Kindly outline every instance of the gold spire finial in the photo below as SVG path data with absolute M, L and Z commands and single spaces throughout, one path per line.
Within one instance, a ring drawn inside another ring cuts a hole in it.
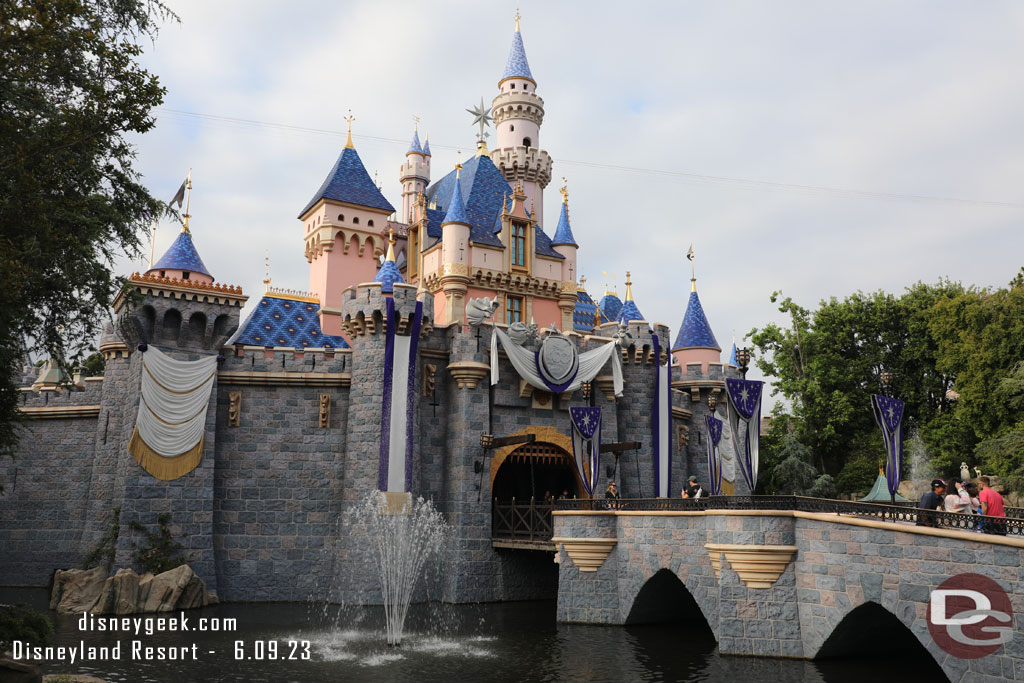
M 685 257 L 691 262 L 691 292 L 696 292 L 695 262 L 695 254 L 692 242 Z
M 186 187 L 187 191 L 186 206 L 185 212 L 183 216 L 182 233 L 190 233 L 189 224 L 189 219 L 191 218 L 190 211 L 190 196 L 192 187 L 191 180 L 191 175 L 192 169 L 190 168 L 187 178 L 187 183 Z
M 515 30 L 517 33 L 520 32 L 520 20 L 521 18 L 518 6 L 516 10 L 515 21 Z
M 586 280 L 585 276 L 581 274 L 579 282 L 579 289 L 585 291 L 585 284 Z
M 418 124 L 420 121 L 420 117 L 417 115 L 413 115 L 414 125 L 414 131 L 418 133 Z
M 481 139 L 476 142 L 476 157 L 487 155 L 489 156 L 489 151 L 485 140 Z
M 269 249 L 267 249 L 265 255 L 265 277 L 263 281 L 265 286 L 265 291 L 270 291 L 271 279 L 269 271 Z
M 354 149 L 354 145 L 352 141 L 351 130 L 351 126 L 355 118 L 352 114 L 352 110 L 348 108 L 348 114 L 344 118 L 348 125 L 347 138 L 345 148 L 350 148 Z
M 633 297 L 631 287 L 630 275 L 630 271 L 626 271 L 626 288 L 625 301 L 633 301 Z
M 394 247 L 396 240 L 393 228 L 389 228 L 388 247 L 386 257 L 386 261 L 396 262 Z
M 567 204 L 568 200 L 567 180 L 565 176 L 562 177 L 563 183 L 561 189 L 560 187 L 560 192 L 562 196 L 563 204 Z

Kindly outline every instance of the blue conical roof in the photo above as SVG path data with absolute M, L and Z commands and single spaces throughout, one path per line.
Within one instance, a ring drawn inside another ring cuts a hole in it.
M 858 500 L 861 502 L 890 502 L 892 499 L 888 487 L 887 479 L 884 472 L 880 472 L 870 492 L 864 497 Z M 908 502 L 910 501 L 896 492 L 895 497 L 896 502 Z
M 420 154 L 424 154 L 424 150 L 420 143 L 418 135 L 418 131 L 414 131 L 414 134 L 409 148 L 406 154 L 416 153 Z
M 734 366 L 738 366 L 737 353 L 737 348 L 735 342 L 733 342 L 732 345 L 730 356 L 728 363 Z
M 607 321 L 618 321 L 623 305 L 621 300 L 614 294 L 606 292 L 606 294 L 600 299 L 599 308 L 602 315 Z
M 505 70 L 501 80 L 512 78 L 525 78 L 533 81 L 533 79 L 526 55 L 521 32 L 517 29 L 514 34 L 513 41 L 507 61 Z
M 572 233 L 568 215 L 567 202 L 563 202 L 559 219 L 554 236 L 551 241 L 553 245 L 567 245 L 578 246 Z
M 645 320 L 642 314 L 633 300 L 629 299 L 623 303 L 618 319 L 618 322 L 624 322 L 628 323 L 635 320 Z
M 373 281 L 382 283 L 381 291 L 388 293 L 393 292 L 393 284 L 398 283 L 404 283 L 404 280 L 395 262 L 391 260 L 385 260 Z
M 705 348 L 721 350 L 707 320 L 698 296 L 695 290 L 690 293 L 689 300 L 682 324 L 674 344 L 672 350 L 691 348 Z
M 326 199 L 393 212 L 394 208 L 383 195 L 368 174 L 355 148 L 346 146 L 322 184 L 320 188 L 298 216 L 300 219 L 322 199 Z
M 204 274 L 213 277 L 206 268 L 193 243 L 191 233 L 182 231 L 170 247 L 148 272 L 155 270 L 168 269 L 187 271 Z
M 470 226 L 470 221 L 467 215 L 462 197 L 461 184 L 457 176 L 457 180 L 453 184 L 453 189 L 448 209 L 442 224 L 453 223 L 462 223 Z
M 423 147 L 423 154 L 426 156 L 431 156 L 431 153 L 429 145 L 429 138 L 428 138 L 424 140 Z

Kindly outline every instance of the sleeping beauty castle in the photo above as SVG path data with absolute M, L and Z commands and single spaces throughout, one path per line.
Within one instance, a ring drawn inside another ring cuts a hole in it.
M 357 567 L 368 540 L 345 522 L 345 513 L 370 491 L 381 490 L 397 505 L 412 496 L 431 500 L 451 525 L 454 534 L 444 553 L 439 596 L 449 602 L 553 597 L 558 577 L 551 538 L 510 524 L 518 507 L 553 496 L 599 497 L 613 479 L 625 497 L 678 496 L 689 475 L 696 475 L 707 489 L 729 494 L 750 491 L 728 435 L 709 434 L 707 415 L 726 419 L 726 377 L 739 377 L 734 357 L 725 363 L 692 278 L 690 292 L 680 291 L 679 329 L 646 320 L 627 280 L 624 300 L 608 290 L 600 300 L 586 292 L 578 264 L 588 226 L 573 225 L 566 184 L 544 204 L 554 165 L 540 138 L 547 107 L 530 65 L 518 19 L 492 104 L 473 111 L 480 126 L 474 156 L 450 168 L 433 168 L 429 142 L 415 130 L 397 176 L 401 187 L 389 199 L 366 171 L 351 135 L 308 202 L 298 210 L 299 229 L 274 249 L 302 249 L 310 267 L 307 291 L 266 288 L 244 320 L 240 314 L 250 297 L 213 274 L 227 265 L 221 254 L 200 256 L 203 226 L 189 224 L 189 209 L 174 244 L 144 272 L 129 276 L 100 343 L 106 373 L 67 385 L 51 367 L 26 372 L 23 407 L 29 430 L 0 500 L 0 548 L 14 550 L 0 568 L 0 585 L 45 585 L 57 568 L 74 567 L 116 527 L 115 566 L 131 566 L 138 525 L 153 530 L 164 513 L 192 568 L 222 600 L 302 600 L 329 589 L 332 600 L 377 602 L 375 580 Z M 492 121 L 496 135 L 490 149 L 484 127 Z M 337 150 L 324 149 L 324 168 Z

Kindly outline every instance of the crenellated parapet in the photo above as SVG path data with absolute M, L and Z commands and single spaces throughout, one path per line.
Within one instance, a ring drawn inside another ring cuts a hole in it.
M 353 342 L 359 337 L 366 335 L 374 335 L 385 332 L 386 312 L 387 308 L 386 299 L 391 298 L 394 302 L 396 313 L 399 319 L 398 334 L 406 334 L 414 319 L 417 301 L 421 300 L 423 304 L 423 312 L 420 333 L 421 337 L 427 337 L 432 330 L 433 310 L 433 297 L 424 295 L 418 299 L 418 288 L 414 285 L 394 282 L 392 295 L 384 294 L 380 282 L 370 282 L 347 288 L 343 293 L 342 314 L 342 327 Z

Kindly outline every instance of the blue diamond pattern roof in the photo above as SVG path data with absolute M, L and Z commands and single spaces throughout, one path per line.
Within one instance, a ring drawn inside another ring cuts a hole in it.
M 600 313 L 597 305 L 585 290 L 579 289 L 573 314 L 573 326 L 576 331 L 583 332 L 592 332 L 595 326 L 595 313 L 598 318 L 598 325 L 607 322 Z
M 628 300 L 623 304 L 617 321 L 629 323 L 630 321 L 639 320 L 645 320 L 634 301 Z
M 578 246 L 575 240 L 571 230 L 568 214 L 567 203 L 563 202 L 561 208 L 560 216 L 552 243 L 556 245 L 562 244 Z
M 409 148 L 406 154 L 415 153 L 424 154 L 424 151 L 420 143 L 418 135 L 418 131 L 414 131 L 414 134 Z
M 550 239 L 538 225 L 535 234 L 535 252 L 539 255 L 547 256 L 564 260 L 565 257 L 557 252 L 553 247 Z
M 481 155 L 471 159 L 464 164 L 459 178 L 460 193 L 463 198 L 465 214 L 471 229 L 470 239 L 474 242 L 499 247 L 505 247 L 492 230 L 496 218 L 501 212 L 504 196 L 510 192 L 510 186 L 488 156 Z M 435 202 L 442 219 L 435 222 L 435 214 L 428 208 L 428 234 L 433 237 L 441 238 L 440 228 L 446 214 L 446 208 L 450 206 L 456 178 L 454 169 L 428 188 L 426 194 L 428 203 Z
M 454 223 L 461 223 L 471 225 L 466 212 L 461 190 L 461 183 L 456 181 L 453 185 L 453 190 L 443 224 Z M 457 180 L 460 179 L 457 173 Z
M 389 293 L 393 292 L 393 283 L 404 283 L 404 280 L 396 263 L 393 261 L 386 260 L 382 265 L 375 278 L 374 281 L 382 284 L 381 292 Z
M 674 344 L 672 350 L 687 348 L 709 348 L 717 350 L 721 350 L 707 320 L 696 291 L 690 293 L 688 304 L 681 327 Z
M 394 212 L 394 208 L 382 194 L 366 171 L 356 150 L 347 146 L 342 152 L 321 186 L 311 200 L 299 214 L 300 220 L 320 199 L 327 199 Z
M 599 305 L 602 315 L 607 321 L 617 321 L 623 305 L 620 299 L 614 294 L 606 294 L 600 300 Z
M 521 33 L 517 30 L 514 34 L 512 45 L 510 50 L 502 80 L 515 77 L 533 79 L 526 55 Z
M 207 270 L 193 243 L 191 233 L 182 231 L 169 248 L 150 270 L 172 269 L 204 274 L 213 277 L 211 273 Z
M 350 348 L 343 337 L 322 334 L 319 320 L 319 304 L 300 300 L 281 298 L 274 296 L 264 296 L 242 325 L 241 330 L 229 343 L 268 347 L 315 348 L 325 347 L 338 348 Z

